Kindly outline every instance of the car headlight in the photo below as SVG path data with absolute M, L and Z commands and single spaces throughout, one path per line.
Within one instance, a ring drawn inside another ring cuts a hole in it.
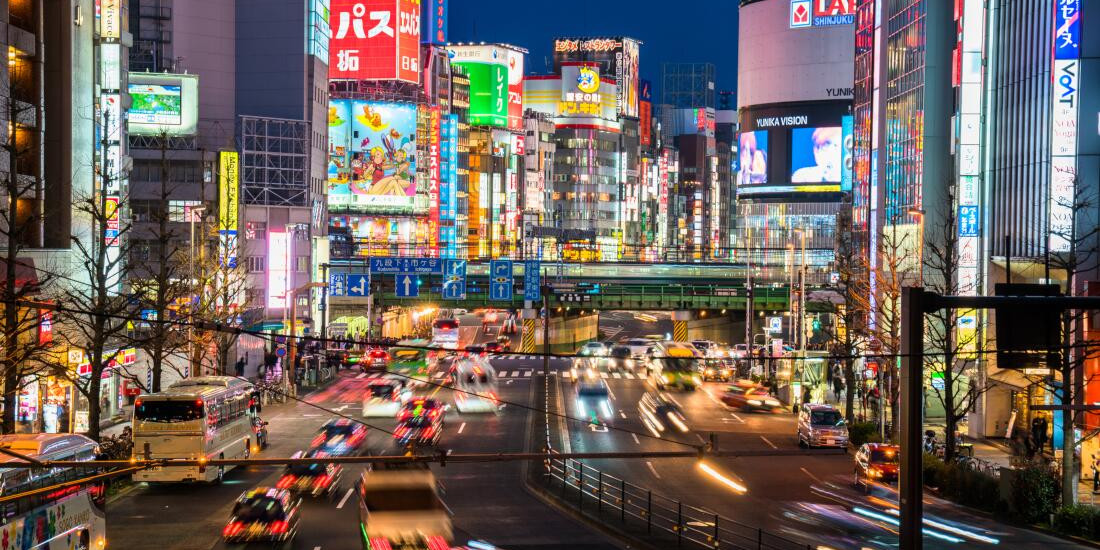
M 877 468 L 872 467 L 868 469 L 868 474 L 872 477 L 881 477 L 882 475 L 882 471 Z
M 634 366 L 634 362 L 633 359 L 627 359 L 625 362 L 626 366 L 628 367 L 632 367 Z
M 781 404 L 776 400 L 772 399 L 768 399 L 765 403 L 769 406 L 778 406 Z
M 669 383 L 673 382 L 674 378 L 671 374 L 665 374 L 664 377 L 665 381 Z
M 762 404 L 763 403 L 759 400 L 747 400 L 747 403 L 750 405 L 754 405 L 758 406 Z
M 707 368 L 706 370 L 706 374 L 709 376 L 713 375 L 714 373 L 714 369 L 712 368 Z

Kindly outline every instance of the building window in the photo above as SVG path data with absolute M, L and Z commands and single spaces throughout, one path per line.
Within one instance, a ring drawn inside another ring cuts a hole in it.
M 246 264 L 248 272 L 253 273 L 257 273 L 264 272 L 265 268 L 265 256 L 250 256 L 246 258 Z
M 296 271 L 299 273 L 304 273 L 308 272 L 309 266 L 309 256 L 298 256 L 296 259 Z

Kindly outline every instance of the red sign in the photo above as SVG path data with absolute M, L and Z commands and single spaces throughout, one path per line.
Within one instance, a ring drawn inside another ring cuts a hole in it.
M 815 0 L 813 4 L 814 14 L 815 17 L 823 16 L 852 15 L 855 13 L 855 0 Z
M 39 310 L 40 320 L 38 327 L 37 336 L 39 345 L 45 345 L 49 344 L 53 341 L 52 332 L 52 311 L 41 309 Z
M 429 202 L 429 223 L 428 232 L 429 246 L 433 257 L 438 256 L 439 247 L 438 242 L 440 214 L 440 202 L 439 198 L 440 182 L 440 138 L 441 110 L 440 106 L 430 106 L 429 151 L 429 190 L 428 194 Z
M 651 145 L 652 141 L 652 119 L 651 102 L 647 101 L 639 101 L 639 114 L 640 120 L 639 137 L 641 145 Z
M 525 137 L 522 135 L 515 135 L 515 144 L 514 149 L 517 156 L 525 156 Z
M 401 80 L 419 84 L 419 6 L 412 0 L 332 0 L 329 19 L 332 36 L 330 43 L 329 78 L 336 79 L 379 80 Z

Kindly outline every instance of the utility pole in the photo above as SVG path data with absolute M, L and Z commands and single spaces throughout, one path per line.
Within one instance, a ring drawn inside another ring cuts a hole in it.
M 550 368 L 550 318 L 549 299 L 550 285 L 544 285 L 542 289 L 542 298 L 544 315 L 543 324 L 544 345 L 543 372 L 544 376 L 549 376 Z
M 323 284 L 320 308 L 321 316 L 321 335 L 322 341 L 328 337 L 327 330 L 327 322 L 328 318 L 327 307 L 327 298 L 329 290 L 328 284 L 329 280 L 328 272 L 329 266 L 328 262 L 321 264 L 322 274 L 322 282 Z

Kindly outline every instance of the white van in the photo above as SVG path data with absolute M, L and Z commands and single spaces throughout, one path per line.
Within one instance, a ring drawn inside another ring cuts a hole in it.
M 405 541 L 413 534 L 428 540 L 433 539 L 448 543 L 454 542 L 451 514 L 439 496 L 436 479 L 429 469 L 407 468 L 396 469 L 372 469 L 364 472 L 355 487 L 358 493 L 362 540 L 364 548 L 381 548 L 390 546 L 380 542 Z

